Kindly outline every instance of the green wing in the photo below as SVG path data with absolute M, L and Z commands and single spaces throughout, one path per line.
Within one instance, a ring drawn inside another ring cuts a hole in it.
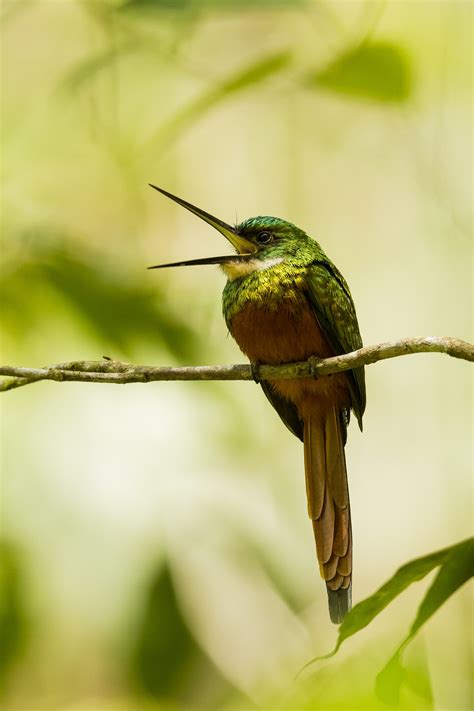
M 343 277 L 337 269 L 329 260 L 321 259 L 311 263 L 307 269 L 307 297 L 314 314 L 336 355 L 350 352 L 363 346 L 353 301 L 349 288 Z M 365 376 L 363 367 L 348 371 L 352 403 L 352 408 L 356 416 L 362 431 L 362 418 L 366 404 Z

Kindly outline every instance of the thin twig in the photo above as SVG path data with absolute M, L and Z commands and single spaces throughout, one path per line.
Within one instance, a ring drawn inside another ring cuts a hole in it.
M 80 361 L 59 364 L 40 369 L 5 366 L 0 366 L 0 376 L 7 376 L 0 384 L 0 391 L 6 391 L 41 380 L 89 382 L 122 384 L 153 381 L 226 380 L 252 380 L 254 376 L 249 365 L 237 364 L 227 366 L 165 367 L 135 365 L 107 359 L 100 361 Z M 311 358 L 307 361 L 280 365 L 259 365 L 258 376 L 263 380 L 274 380 L 307 377 L 320 377 L 371 364 L 383 360 L 416 353 L 437 352 L 468 361 L 474 362 L 474 346 L 462 340 L 448 337 L 426 337 L 422 338 L 411 338 L 364 347 L 353 352 L 325 359 Z

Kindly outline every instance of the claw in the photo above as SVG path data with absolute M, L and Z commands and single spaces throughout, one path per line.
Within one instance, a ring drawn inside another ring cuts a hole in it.
M 313 379 L 317 379 L 319 377 L 315 370 L 315 366 L 323 359 L 316 357 L 318 356 L 311 356 L 308 360 L 309 365 L 310 369 L 310 374 Z
M 261 380 L 259 373 L 259 364 L 251 361 L 250 365 L 252 376 L 253 379 L 256 384 L 260 384 Z

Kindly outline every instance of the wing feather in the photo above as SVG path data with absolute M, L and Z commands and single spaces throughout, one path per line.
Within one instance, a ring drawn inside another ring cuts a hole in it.
M 362 347 L 362 340 L 359 329 L 355 308 L 349 288 L 343 277 L 334 265 L 327 259 L 318 259 L 311 263 L 307 270 L 307 297 L 314 314 L 336 355 L 347 353 Z M 362 418 L 366 403 L 365 380 L 364 367 L 348 371 L 352 403 L 352 407 L 362 430 Z

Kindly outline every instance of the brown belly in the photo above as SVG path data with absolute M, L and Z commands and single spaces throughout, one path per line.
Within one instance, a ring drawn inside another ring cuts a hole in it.
M 292 300 L 278 302 L 278 307 L 269 308 L 263 305 L 257 305 L 250 302 L 237 314 L 232 318 L 231 325 L 232 334 L 241 349 L 251 361 L 256 363 L 277 364 L 307 360 L 311 355 L 323 358 L 335 355 L 307 302 L 303 299 L 296 303 Z M 308 378 L 289 380 L 270 381 L 274 390 L 280 395 L 294 403 L 303 419 L 317 409 L 324 410 L 333 404 L 342 407 L 350 405 L 350 396 L 346 374 L 336 374 L 318 379 Z

